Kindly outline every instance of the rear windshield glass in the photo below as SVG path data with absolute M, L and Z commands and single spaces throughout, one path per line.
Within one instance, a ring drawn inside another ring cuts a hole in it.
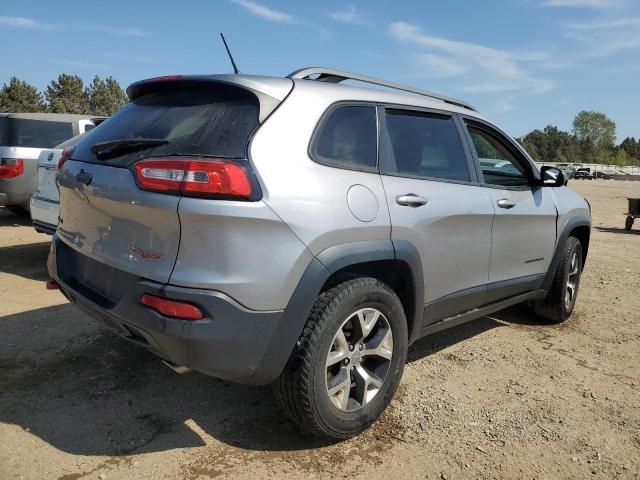
M 71 122 L 60 122 L 37 120 L 14 118 L 5 118 L 4 121 L 0 126 L 5 132 L 2 139 L 6 141 L 6 146 L 19 147 L 47 148 L 51 148 L 72 137 L 73 135 L 73 127 Z
M 126 105 L 110 118 L 88 133 L 78 144 L 72 158 L 76 160 L 118 166 L 127 166 L 143 157 L 169 155 L 194 155 L 239 158 L 244 158 L 249 137 L 258 125 L 259 111 L 259 101 L 251 92 L 237 87 L 218 84 L 181 86 L 176 88 L 167 83 L 152 92 L 142 96 Z M 146 139 L 167 140 L 165 144 L 125 151 L 99 160 L 89 149 L 97 143 L 128 139 Z

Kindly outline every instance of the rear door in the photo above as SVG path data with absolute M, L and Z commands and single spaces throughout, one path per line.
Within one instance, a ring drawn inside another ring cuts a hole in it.
M 491 226 L 494 210 L 485 190 L 477 184 L 475 172 L 456 119 L 449 113 L 386 108 L 383 118 L 388 135 L 381 148 L 381 171 L 392 223 L 392 238 L 394 242 L 409 241 L 418 249 L 423 266 L 425 309 L 424 327 L 447 317 L 477 307 L 483 303 L 488 278 L 491 238 Z
M 202 157 L 245 158 L 248 139 L 258 124 L 259 103 L 256 97 L 245 89 L 216 83 L 162 82 L 155 87 L 149 84 L 142 96 L 135 98 L 98 128 L 89 132 L 77 145 L 58 177 L 60 196 L 60 218 L 57 235 L 72 249 L 115 268 L 160 282 L 168 282 L 177 256 L 181 231 L 178 213 L 179 195 L 140 191 L 133 175 L 133 167 L 138 160 L 151 157 L 158 158 Z M 94 146 L 106 142 L 120 142 L 117 147 L 96 155 Z M 153 139 L 164 143 L 131 146 L 131 139 Z
M 538 184 L 533 166 L 508 137 L 486 123 L 470 120 L 465 121 L 471 145 L 480 168 L 481 180 L 492 201 L 495 211 L 492 233 L 491 262 L 489 272 L 488 300 L 494 301 L 538 288 L 539 284 L 549 267 L 555 249 L 557 212 L 551 189 L 542 187 Z

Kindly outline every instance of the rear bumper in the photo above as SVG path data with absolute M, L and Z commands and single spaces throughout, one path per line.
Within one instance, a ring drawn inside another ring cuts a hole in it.
M 29 202 L 30 194 L 10 192 L 5 193 L 0 193 L 0 206 L 18 206 L 23 207 L 27 209 L 29 208 Z
M 82 256 L 80 260 L 74 257 L 81 256 L 54 235 L 48 262 L 49 273 L 61 286 L 61 290 L 69 300 L 114 332 L 171 362 L 214 377 L 249 384 L 267 384 L 276 379 L 284 366 L 282 360 L 288 358 L 288 351 L 283 355 L 282 350 L 291 349 L 293 345 L 281 344 L 279 333 L 282 327 L 283 310 L 265 312 L 248 310 L 223 293 L 214 291 L 179 287 L 157 283 L 120 271 L 111 273 L 114 294 L 109 297 L 104 296 L 86 283 L 74 277 L 72 265 L 80 265 L 91 270 L 110 267 L 86 264 L 94 261 Z M 166 317 L 138 302 L 144 293 L 159 295 L 196 304 L 205 314 L 205 319 L 196 321 L 185 321 Z M 103 288 L 111 289 L 107 284 Z
M 15 178 L 7 179 L 0 179 L 0 205 L 19 206 L 29 209 L 29 199 L 36 189 L 37 177 L 37 173 L 35 169 L 35 164 L 30 163 L 33 161 L 25 161 L 25 172 L 21 175 Z
M 30 211 L 34 227 L 38 232 L 52 234 L 55 232 L 58 221 L 59 209 L 59 203 L 55 201 L 40 197 L 35 193 L 30 200 Z

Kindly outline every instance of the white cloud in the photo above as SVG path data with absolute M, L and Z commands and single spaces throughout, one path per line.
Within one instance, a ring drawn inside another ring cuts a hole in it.
M 601 9 L 620 6 L 626 3 L 626 0 L 546 0 L 542 2 L 542 6 L 557 7 L 581 7 Z
M 88 69 L 106 69 L 110 67 L 104 64 L 98 63 L 86 62 L 71 60 L 59 59 L 55 58 L 53 59 L 49 59 L 49 62 L 55 64 L 81 68 Z
M 112 27 L 104 25 L 86 24 L 81 23 L 73 26 L 74 29 L 91 32 L 109 34 L 117 36 L 147 37 L 153 36 L 148 32 L 135 28 L 128 28 Z
M 462 63 L 447 57 L 427 53 L 418 55 L 418 61 L 423 64 L 429 69 L 428 76 L 437 77 L 447 77 L 460 75 L 469 71 L 470 67 Z
M 157 60 L 153 58 L 145 56 L 114 53 L 109 52 L 105 53 L 105 57 L 112 59 L 126 62 L 143 63 L 155 63 Z
M 6 27 L 45 30 L 63 30 L 83 31 L 122 36 L 149 37 L 153 34 L 142 30 L 134 28 L 113 27 L 106 25 L 86 24 L 79 22 L 70 25 L 53 23 L 45 23 L 32 18 L 22 17 L 0 16 L 0 27 Z
M 368 23 L 364 15 L 360 12 L 359 12 L 355 6 L 351 5 L 346 8 L 347 9 L 337 11 L 329 14 L 329 17 L 334 20 L 345 23 L 354 24 L 364 24 Z
M 30 18 L 22 17 L 4 16 L 0 16 L 0 26 L 19 28 L 44 29 L 48 26 L 36 20 Z
M 632 27 L 640 27 L 640 17 L 626 17 L 615 19 L 601 20 L 593 22 L 578 22 L 565 24 L 568 28 L 576 30 L 602 30 Z
M 504 100 L 499 100 L 494 106 L 492 110 L 493 113 L 497 114 L 506 113 L 514 110 L 514 106 L 508 101 Z
M 280 23 L 294 23 L 294 17 L 287 13 L 272 9 L 264 5 L 248 0 L 231 0 L 232 2 L 253 14 L 269 21 Z
M 583 57 L 591 58 L 608 57 L 627 50 L 640 49 L 640 17 L 624 17 L 622 18 L 612 18 L 588 22 L 577 22 L 565 24 L 567 31 L 566 36 L 583 44 L 584 48 Z
M 480 92 L 491 92 L 525 90 L 536 93 L 541 93 L 551 90 L 554 86 L 552 81 L 535 78 L 522 64 L 526 62 L 540 61 L 548 57 L 542 52 L 530 52 L 519 55 L 515 53 L 484 46 L 475 43 L 456 41 L 430 35 L 423 33 L 419 27 L 405 22 L 398 21 L 391 24 L 389 28 L 390 35 L 400 41 L 428 49 L 447 53 L 449 61 L 461 66 L 466 66 L 470 69 L 482 72 L 482 82 L 475 85 L 464 87 L 465 91 Z M 432 63 L 438 60 L 431 58 Z

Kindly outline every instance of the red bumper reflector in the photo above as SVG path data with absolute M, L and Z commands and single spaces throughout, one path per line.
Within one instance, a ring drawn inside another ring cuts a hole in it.
M 205 317 L 204 315 L 198 307 L 186 302 L 177 301 L 149 294 L 145 294 L 140 298 L 140 303 L 149 307 L 157 311 L 163 315 L 174 318 L 186 320 L 199 320 Z
M 54 280 L 50 280 L 46 282 L 46 289 L 49 290 L 58 290 L 60 289 L 60 285 Z

